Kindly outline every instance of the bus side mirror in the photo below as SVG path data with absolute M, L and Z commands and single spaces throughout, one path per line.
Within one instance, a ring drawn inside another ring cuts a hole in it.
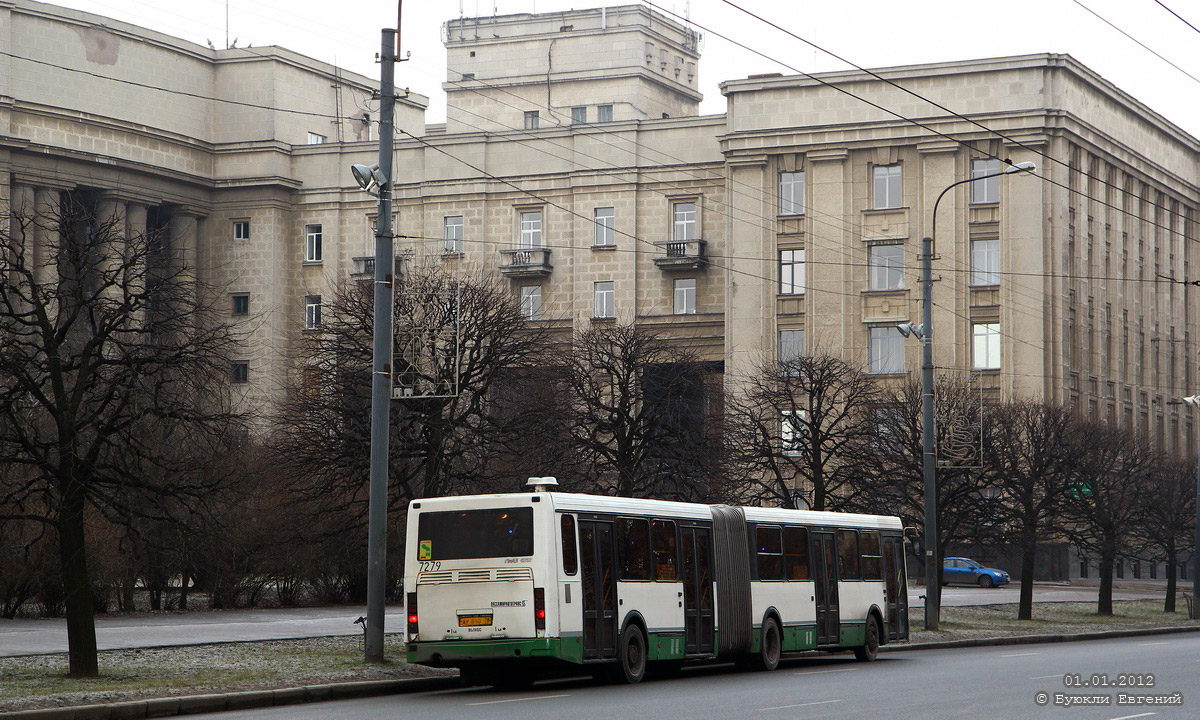
M 903 534 L 905 538 L 911 542 L 919 539 L 920 534 L 917 528 L 912 526 L 905 526 L 903 529 Z

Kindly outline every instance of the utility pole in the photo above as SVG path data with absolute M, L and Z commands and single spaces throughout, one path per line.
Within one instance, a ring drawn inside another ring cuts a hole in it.
M 933 246 L 932 237 L 927 236 L 922 239 L 922 370 L 921 382 L 922 392 L 922 443 L 924 492 L 925 568 L 926 588 L 925 611 L 925 629 L 930 630 L 939 630 L 940 606 L 940 589 L 938 559 L 936 461 L 934 442 L 934 372 L 932 342 L 933 333 L 932 316 L 932 264 Z M 933 215 L 936 223 L 936 203 Z
M 365 634 L 365 661 L 384 662 L 384 624 L 386 589 L 386 554 L 391 386 L 391 369 L 393 346 L 393 281 L 395 257 L 393 248 L 392 211 L 392 177 L 395 97 L 394 76 L 397 30 L 383 28 L 380 55 L 381 71 L 378 169 L 383 180 L 379 185 L 379 198 L 375 234 L 376 241 L 374 295 L 368 535 L 367 620 Z

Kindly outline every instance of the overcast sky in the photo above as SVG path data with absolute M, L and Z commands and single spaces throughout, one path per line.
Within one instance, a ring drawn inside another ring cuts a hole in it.
M 1200 131 L 1200 33 L 1170 13 L 1169 8 L 1200 28 L 1200 2 L 1191 0 L 1097 0 L 1010 0 L 992 4 L 959 0 L 838 0 L 831 2 L 736 0 L 737 4 L 861 66 L 874 67 L 1044 52 L 1068 53 L 1197 138 Z M 196 0 L 175 3 L 156 0 L 61 0 L 55 3 L 118 19 L 203 44 L 225 45 L 228 6 L 228 38 L 240 45 L 278 45 L 377 79 L 374 55 L 380 44 L 379 28 L 395 25 L 396 3 L 391 0 Z M 441 42 L 441 24 L 462 14 L 468 17 L 598 7 L 604 3 L 585 0 L 407 0 L 403 13 L 402 52 L 411 51 L 411 60 L 397 68 L 397 84 L 431 98 L 427 122 L 444 121 L 445 52 Z M 656 4 L 690 16 L 697 25 L 710 28 L 805 72 L 846 69 L 845 65 L 717 0 L 652 0 Z M 763 72 L 793 72 L 771 60 L 739 48 L 697 27 L 704 36 L 700 66 L 703 114 L 724 112 L 724 103 L 717 86 L 720 81 Z M 1150 48 L 1146 50 L 1089 12 L 1086 6 Z

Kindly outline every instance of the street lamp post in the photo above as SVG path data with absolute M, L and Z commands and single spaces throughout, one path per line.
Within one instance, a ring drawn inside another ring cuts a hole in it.
M 934 372 L 932 344 L 933 333 L 932 316 L 932 265 L 938 206 L 941 200 L 952 188 L 967 183 L 1035 169 L 1034 162 L 1023 162 L 1011 165 L 1003 171 L 962 180 L 950 184 L 938 195 L 933 206 L 930 235 L 923 237 L 921 253 L 922 269 L 922 324 L 915 327 L 908 323 L 898 328 L 906 337 L 911 331 L 922 340 L 922 443 L 924 502 L 926 600 L 925 605 L 925 629 L 938 630 L 940 623 L 940 594 L 937 523 L 937 501 L 934 404 Z
M 1200 442 L 1197 446 L 1196 514 L 1196 520 L 1194 528 L 1194 545 L 1192 555 L 1192 587 L 1191 619 L 1200 619 Z M 1167 401 L 1169 405 L 1185 404 L 1194 407 L 1200 407 L 1200 394 Z

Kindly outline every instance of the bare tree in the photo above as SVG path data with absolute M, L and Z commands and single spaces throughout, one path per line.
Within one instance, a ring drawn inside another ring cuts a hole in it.
M 1078 547 L 1099 557 L 1100 584 L 1097 611 L 1099 615 L 1112 615 L 1112 585 L 1116 556 L 1130 541 L 1147 495 L 1147 483 L 1159 458 L 1145 439 L 1128 429 L 1091 421 L 1082 421 L 1081 433 L 1086 437 L 1089 451 L 1081 458 L 1075 478 L 1064 496 L 1065 531 Z
M 398 511 L 411 499 L 482 489 L 491 477 L 486 446 L 502 441 L 491 433 L 499 427 L 513 430 L 513 424 L 497 424 L 490 394 L 508 373 L 542 364 L 548 347 L 547 334 L 524 319 L 519 304 L 505 287 L 489 276 L 456 277 L 437 270 L 415 269 L 399 275 L 394 295 L 395 341 L 393 383 L 413 393 L 392 403 L 388 476 L 392 479 L 388 507 Z M 370 286 L 351 282 L 341 287 L 325 309 L 321 331 L 306 336 L 305 365 L 283 407 L 291 421 L 275 433 L 272 443 L 281 462 L 296 474 L 300 496 L 310 501 L 314 513 L 345 513 L 344 530 L 356 529 L 364 522 L 369 460 L 370 375 L 373 323 L 373 298 Z
M 846 499 L 847 509 L 901 516 L 906 524 L 924 529 L 924 493 L 921 386 L 919 382 L 909 381 L 884 392 L 881 403 L 874 411 L 872 421 L 874 433 L 867 450 L 871 471 L 853 478 Z M 961 376 L 939 375 L 935 380 L 935 450 L 937 454 L 937 558 L 944 558 L 948 544 L 969 537 L 980 515 L 981 491 L 985 484 L 982 469 L 982 400 L 977 387 Z M 938 561 L 938 582 L 941 578 L 941 565 Z
M 724 490 L 721 483 L 720 446 L 706 403 L 712 396 L 708 370 L 693 353 L 666 340 L 648 327 L 617 324 L 594 327 L 578 334 L 563 364 L 567 367 L 573 414 L 572 427 L 574 445 L 598 491 L 632 497 L 666 497 L 697 500 L 714 498 Z
M 1135 541 L 1144 546 L 1153 561 L 1162 560 L 1166 563 L 1167 581 L 1163 612 L 1175 612 L 1179 555 L 1193 550 L 1196 513 L 1196 464 L 1176 459 L 1164 459 L 1149 473 L 1145 500 L 1136 521 Z
M 743 392 L 728 401 L 725 417 L 725 438 L 730 461 L 737 464 L 737 476 L 747 478 L 757 493 L 782 507 L 794 507 L 793 488 L 806 493 L 809 507 L 818 511 L 836 507 L 843 484 L 865 472 L 866 451 L 872 434 L 870 410 L 878 404 L 879 392 L 875 383 L 862 369 L 831 355 L 817 354 L 798 357 L 782 363 L 766 363 L 742 384 Z
M 216 321 L 205 298 L 212 297 L 187 268 L 167 256 L 154 233 L 127 233 L 124 219 L 101 219 L 82 202 L 72 202 L 57 216 L 9 213 L 0 239 L 0 457 L 29 469 L 29 473 L 6 475 L 0 499 L 8 515 L 36 520 L 53 527 L 57 534 L 68 627 L 70 671 L 75 677 L 98 674 L 91 582 L 87 560 L 86 517 L 95 510 L 112 519 L 155 516 L 174 503 L 201 503 L 214 493 L 212 479 L 193 470 L 219 445 L 229 441 L 230 428 L 239 418 L 221 403 L 235 338 L 225 324 Z
M 1000 500 L 1021 551 L 1020 597 L 1018 619 L 1032 620 L 1033 588 L 1037 544 L 1060 516 L 1063 496 L 1087 448 L 1081 425 L 1068 408 L 1029 401 L 1015 401 L 986 409 L 988 441 L 985 446 L 985 479 L 1000 491 Z

